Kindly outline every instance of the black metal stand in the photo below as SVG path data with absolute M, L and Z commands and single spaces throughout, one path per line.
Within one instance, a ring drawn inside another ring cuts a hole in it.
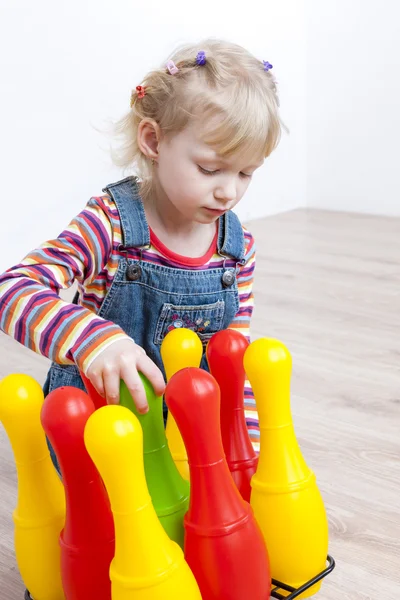
M 320 573 L 310 580 L 305 583 L 297 589 L 290 586 L 275 579 L 272 579 L 272 583 L 275 587 L 271 590 L 271 598 L 276 598 L 280 600 L 293 600 L 314 585 L 331 573 L 335 567 L 335 560 L 328 554 L 327 559 L 328 565 L 325 570 Z M 27 589 L 25 592 L 24 600 L 32 600 L 32 599 Z M 289 596 L 278 591 L 283 589 L 285 592 L 289 592 Z
M 293 600 L 314 585 L 331 573 L 335 567 L 335 562 L 333 558 L 328 554 L 327 559 L 328 565 L 325 570 L 324 570 L 313 578 L 302 585 L 298 588 L 294 588 L 290 586 L 275 579 L 272 579 L 272 583 L 274 587 L 271 592 L 271 597 L 276 598 L 280 600 Z M 289 592 L 289 595 L 281 593 L 279 590 L 284 590 L 285 592 Z

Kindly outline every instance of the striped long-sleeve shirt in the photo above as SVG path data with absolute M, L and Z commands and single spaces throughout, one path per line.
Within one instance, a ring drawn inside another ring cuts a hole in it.
M 122 236 L 120 217 L 115 203 L 108 194 L 97 197 L 92 197 L 86 206 L 57 238 L 46 242 L 26 256 L 21 263 L 11 268 L 0 276 L 0 329 L 30 349 L 60 364 L 76 364 L 84 373 L 101 351 L 117 340 L 126 338 L 125 332 L 117 325 L 96 315 L 111 285 L 118 266 Z M 244 227 L 245 243 L 245 264 L 239 269 L 238 280 L 240 307 L 229 328 L 238 330 L 250 339 L 250 320 L 253 309 L 253 295 L 252 290 L 255 255 L 254 239 Z M 152 232 L 150 248 L 142 253 L 142 260 L 173 267 L 180 266 L 178 257 L 166 249 Z M 254 447 L 258 451 L 259 435 L 258 420 L 251 388 L 246 381 L 245 396 L 245 409 L 247 425 Z M 222 265 L 223 260 L 215 249 L 203 257 L 204 261 L 189 261 L 190 268 L 212 269 Z M 70 287 L 75 280 L 78 284 L 80 300 L 78 305 L 67 302 L 59 297 L 59 291 Z

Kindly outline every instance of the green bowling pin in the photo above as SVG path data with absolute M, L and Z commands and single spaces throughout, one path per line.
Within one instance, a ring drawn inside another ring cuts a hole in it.
M 145 414 L 140 414 L 137 410 L 130 393 L 124 382 L 121 379 L 120 392 L 120 404 L 131 410 L 140 421 L 143 431 L 144 467 L 148 487 L 156 513 L 168 536 L 183 548 L 184 536 L 183 518 L 188 509 L 190 486 L 189 482 L 181 477 L 170 452 L 165 432 L 163 416 L 162 397 L 157 397 L 151 385 L 145 376 L 139 374 L 144 386 L 150 410 Z

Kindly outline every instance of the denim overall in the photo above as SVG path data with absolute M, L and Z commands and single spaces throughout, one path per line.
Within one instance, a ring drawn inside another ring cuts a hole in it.
M 140 346 L 144 348 L 148 356 L 155 362 L 165 375 L 160 352 L 161 342 L 172 327 L 187 327 L 197 332 L 205 347 L 212 335 L 230 325 L 239 309 L 239 298 L 236 275 L 238 265 L 243 264 L 245 248 L 242 227 L 235 213 L 227 212 L 219 219 L 218 252 L 224 260 L 222 267 L 205 270 L 169 267 L 142 261 L 141 251 L 150 245 L 150 233 L 136 178 L 130 177 L 109 185 L 103 190 L 113 198 L 120 216 L 123 242 L 119 249 L 120 253 L 118 268 L 111 286 L 98 312 L 99 316 L 117 324 Z M 76 365 L 61 365 L 53 363 L 49 371 L 44 387 L 44 395 L 61 386 L 73 386 L 86 390 Z M 200 367 L 208 369 L 205 354 Z M 164 403 L 164 419 L 168 409 Z M 53 462 L 55 457 L 52 451 Z

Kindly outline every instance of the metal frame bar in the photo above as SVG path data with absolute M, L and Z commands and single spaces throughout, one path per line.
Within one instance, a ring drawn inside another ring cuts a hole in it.
M 276 598 L 280 600 L 293 600 L 314 585 L 331 573 L 335 567 L 335 562 L 332 556 L 328 555 L 327 558 L 328 566 L 320 573 L 313 578 L 308 581 L 298 588 L 295 588 L 287 584 L 281 582 L 275 579 L 272 579 L 272 583 L 275 587 L 271 590 L 271 597 Z M 283 594 L 277 590 L 283 590 L 290 593 L 289 595 Z

